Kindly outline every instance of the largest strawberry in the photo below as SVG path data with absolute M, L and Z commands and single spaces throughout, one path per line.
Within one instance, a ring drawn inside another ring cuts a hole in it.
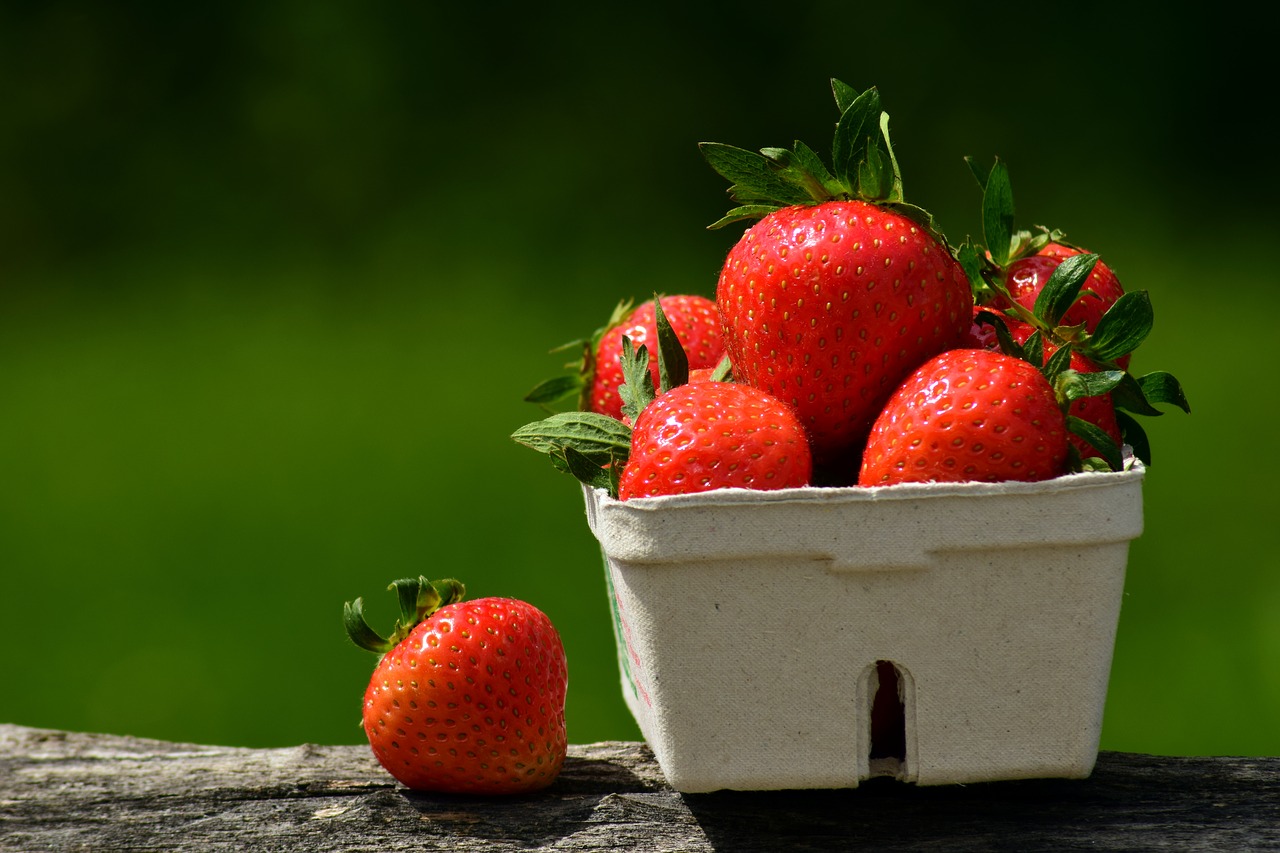
M 787 401 L 800 413 L 819 457 L 833 457 L 858 447 L 887 397 L 907 374 L 933 355 L 957 345 L 970 324 L 969 281 L 943 245 L 921 225 L 902 213 L 865 201 L 849 200 L 787 207 L 769 214 L 748 230 L 727 257 L 718 281 L 717 302 L 726 327 L 726 346 L 737 378 Z
M 959 344 L 970 324 L 972 302 L 969 281 L 925 211 L 903 203 L 900 177 L 875 88 L 859 93 L 833 80 L 833 90 L 840 113 L 833 146 L 833 170 L 829 171 L 813 151 L 797 141 L 793 149 L 766 148 L 757 154 L 721 144 L 701 146 L 711 166 L 734 183 L 730 195 L 742 204 L 713 226 L 760 217 L 729 252 L 719 277 L 716 300 L 726 328 L 725 346 L 733 364 L 735 379 L 761 388 L 793 405 L 810 433 L 816 461 L 827 464 L 856 456 L 881 406 L 903 378 L 931 356 Z

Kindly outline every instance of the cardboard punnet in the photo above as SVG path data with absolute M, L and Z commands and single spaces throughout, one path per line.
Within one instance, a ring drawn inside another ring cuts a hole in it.
M 1142 533 L 1142 466 L 1122 472 L 1074 474 L 1039 483 L 910 484 L 877 488 L 812 488 L 771 491 L 723 490 L 699 494 L 616 501 L 600 490 L 585 489 L 588 522 L 604 553 L 626 701 L 671 784 L 681 791 L 852 787 L 881 774 L 924 785 L 1048 777 L 1085 778 L 1096 760 L 1130 541 Z M 892 662 L 901 711 L 897 719 L 905 742 L 892 755 L 872 757 L 871 709 L 879 686 L 879 662 Z

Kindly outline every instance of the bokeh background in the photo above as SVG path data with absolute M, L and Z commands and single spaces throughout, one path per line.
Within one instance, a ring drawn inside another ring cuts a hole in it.
M 1146 485 L 1146 534 L 1133 545 L 1102 746 L 1109 749 L 1188 754 L 1280 754 L 1280 612 L 1274 396 L 1267 382 L 1279 298 L 1273 262 L 1278 181 L 1263 113 L 1275 77 L 1262 36 L 1207 16 L 1150 15 L 1112 3 L 1072 4 L 1072 11 L 849 3 L 607 5 L 253 2 L 194 3 L 56 1 L 0 4 L 0 654 L 0 722 L 250 746 L 360 742 L 359 702 L 373 659 L 347 642 L 339 620 L 342 602 L 363 594 L 372 622 L 389 627 L 395 604 L 384 585 L 406 573 L 464 577 L 473 595 L 506 594 L 536 602 L 559 624 L 570 656 L 569 728 L 572 742 L 639 736 L 621 701 L 599 561 L 575 485 L 507 436 L 538 413 L 520 397 L 563 363 L 549 348 L 593 330 L 619 299 L 661 291 L 711 294 L 720 261 L 740 230 L 704 230 L 726 207 L 723 182 L 701 162 L 695 143 L 712 139 L 754 148 L 802 139 L 826 152 L 835 115 L 826 80 L 881 88 L 911 200 L 931 209 L 954 242 L 978 230 L 978 192 L 962 157 L 1008 161 L 1023 225 L 1050 224 L 1103 254 L 1129 288 L 1151 291 L 1158 325 L 1134 367 L 1170 369 L 1184 381 L 1195 410 L 1146 422 L 1157 455 Z

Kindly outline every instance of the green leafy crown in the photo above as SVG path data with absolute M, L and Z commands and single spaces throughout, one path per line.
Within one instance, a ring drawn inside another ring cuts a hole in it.
M 570 474 L 591 488 L 602 488 L 617 498 L 619 477 L 629 457 L 631 446 L 631 426 L 607 415 L 586 411 L 559 412 L 521 427 L 510 436 L 514 441 L 547 456 L 556 469 Z M 660 298 L 654 294 L 659 382 L 656 388 L 650 370 L 650 353 L 645 345 L 635 348 L 629 337 L 623 336 L 620 361 L 625 382 L 617 391 L 623 401 L 623 414 L 631 424 L 635 423 L 645 408 L 660 394 L 688 382 L 689 369 L 687 356 L 662 307 Z M 714 379 L 728 380 L 730 368 L 726 358 L 717 369 Z
M 350 639 L 360 648 L 380 654 L 386 654 L 407 637 L 414 627 L 443 607 L 464 600 L 465 586 L 455 578 L 431 581 L 420 575 L 416 578 L 404 578 L 392 582 L 387 588 L 396 592 L 401 612 L 389 637 L 384 637 L 369 626 L 363 614 L 363 599 L 359 598 L 344 604 L 344 626 Z
M 705 142 L 698 146 L 711 168 L 731 183 L 728 194 L 737 205 L 709 227 L 715 229 L 737 221 L 759 218 L 788 206 L 854 199 L 890 206 L 933 231 L 932 217 L 924 210 L 905 203 L 900 170 L 890 140 L 888 114 L 882 110 L 880 95 L 875 86 L 860 92 L 833 77 L 831 88 L 839 114 L 832 145 L 831 169 L 812 148 L 797 139 L 791 148 L 762 148 L 758 153 L 721 143 Z
M 1105 312 L 1091 333 L 1083 325 L 1063 326 L 1060 321 L 1078 299 L 1100 256 L 1088 252 L 1067 257 L 1054 269 L 1030 310 L 1018 303 L 1007 288 L 1004 269 L 1015 260 L 1032 255 L 1051 242 L 1068 244 L 1062 231 L 1040 228 L 1036 232 L 1015 229 L 1015 207 L 1007 166 L 999 160 L 986 172 L 966 158 L 982 190 L 983 246 L 967 242 L 956 249 L 956 257 L 967 272 L 978 306 L 1002 305 L 978 313 L 977 322 L 994 326 L 1002 350 L 1039 366 L 1064 402 L 1110 393 L 1124 441 L 1145 464 L 1150 465 L 1153 457 L 1145 430 L 1132 415 L 1161 416 L 1156 404 L 1169 404 L 1190 414 L 1190 404 L 1179 381 L 1170 373 L 1158 370 L 1136 377 L 1119 364 L 1145 341 L 1154 327 L 1154 310 L 1147 290 L 1127 291 Z M 1098 428 L 1068 414 L 1067 428 L 1104 454 L 1107 469 L 1120 470 L 1120 449 Z M 1029 325 L 1035 330 L 1023 344 L 1016 343 L 1004 322 L 1006 317 Z M 1076 351 L 1102 369 L 1095 373 L 1080 373 L 1069 369 L 1071 353 Z M 1046 360 L 1043 354 L 1051 347 L 1054 354 Z

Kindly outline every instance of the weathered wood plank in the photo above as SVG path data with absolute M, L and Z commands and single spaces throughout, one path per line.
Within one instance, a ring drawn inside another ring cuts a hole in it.
M 611 742 L 572 747 L 564 772 L 550 790 L 513 800 L 413 794 L 393 783 L 362 746 L 302 746 L 280 749 L 211 747 L 0 725 L 0 850 L 9 851 L 403 851 L 647 851 L 988 850 L 1280 850 L 1280 758 L 1172 758 L 1104 752 L 1092 778 L 1081 781 L 1049 780 L 923 789 L 881 779 L 855 790 L 681 795 L 668 787 L 643 744 Z

